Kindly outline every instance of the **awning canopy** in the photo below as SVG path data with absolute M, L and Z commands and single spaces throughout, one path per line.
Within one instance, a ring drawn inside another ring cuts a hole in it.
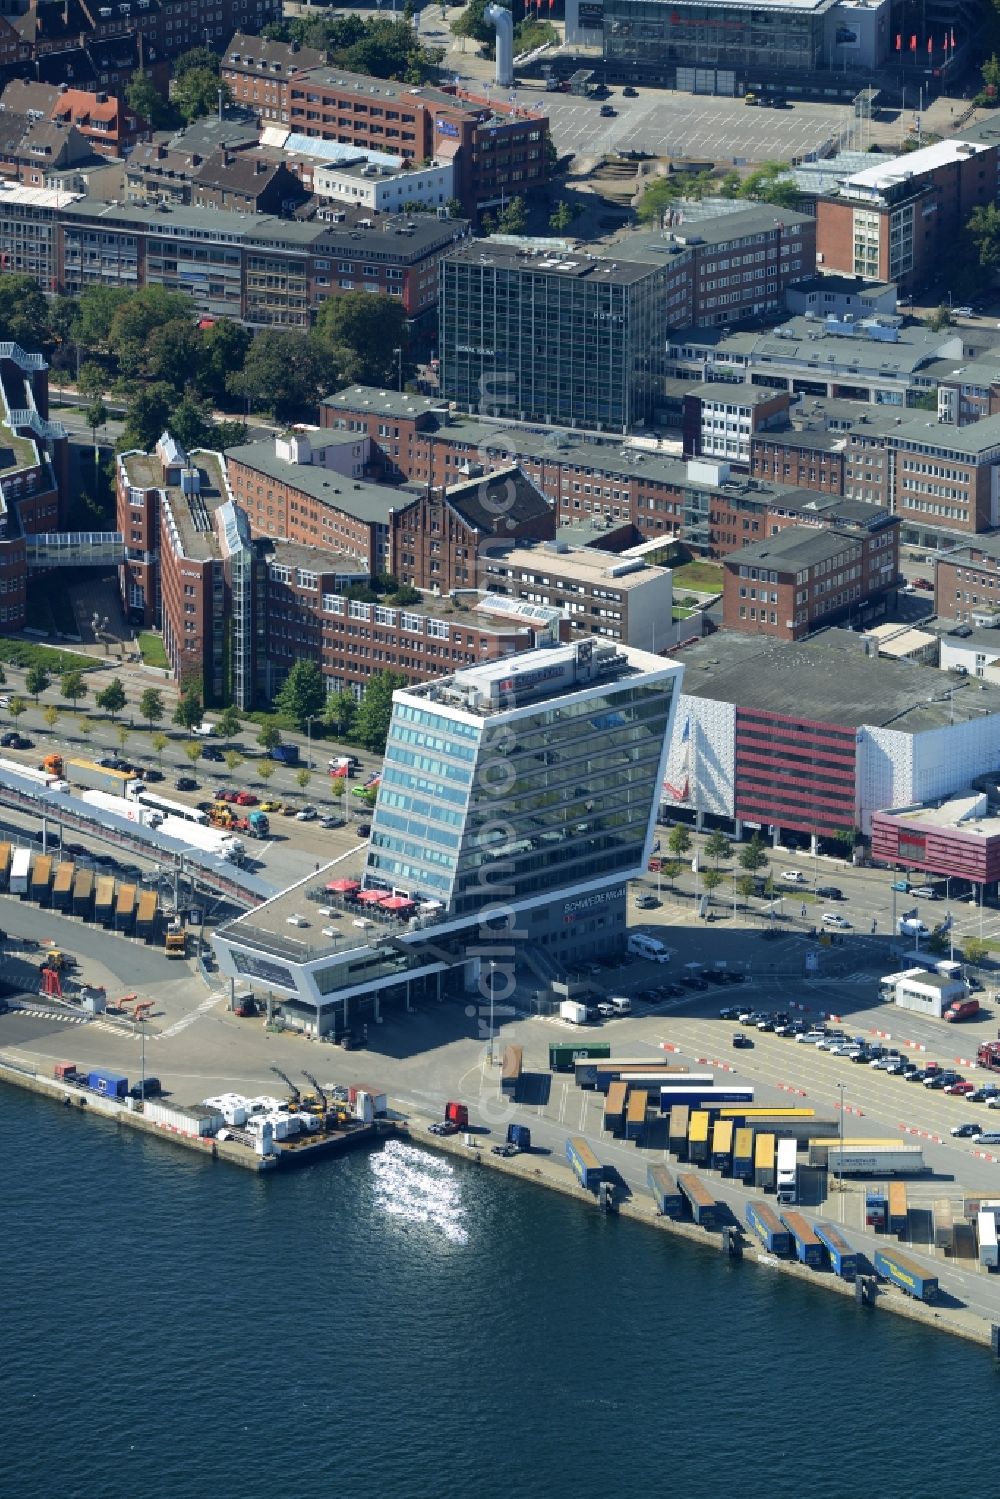
M 346 878 L 340 878 L 330 882 L 325 887 L 328 892 L 347 893 L 352 893 L 360 890 L 361 886 L 359 881 Z

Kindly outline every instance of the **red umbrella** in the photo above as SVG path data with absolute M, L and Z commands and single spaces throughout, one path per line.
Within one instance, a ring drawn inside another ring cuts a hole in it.
M 415 907 L 415 902 L 407 898 L 400 896 L 391 896 L 382 903 L 384 909 L 399 913 L 411 910 Z
M 360 882 L 347 878 L 341 878 L 327 883 L 326 888 L 327 892 L 333 892 L 345 894 L 359 891 L 361 888 Z
M 357 902 L 372 905 L 380 905 L 391 897 L 388 892 L 371 889 L 366 890 L 361 890 L 357 897 Z

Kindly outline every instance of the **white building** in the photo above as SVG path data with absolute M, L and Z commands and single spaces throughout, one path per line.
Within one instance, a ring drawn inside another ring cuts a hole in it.
M 417 204 L 433 209 L 445 207 L 454 194 L 454 168 L 451 162 L 438 162 L 425 166 L 408 166 L 401 157 L 392 164 L 386 159 L 374 160 L 360 152 L 354 159 L 316 166 L 313 175 L 313 189 L 315 196 L 385 213 L 395 213 Z

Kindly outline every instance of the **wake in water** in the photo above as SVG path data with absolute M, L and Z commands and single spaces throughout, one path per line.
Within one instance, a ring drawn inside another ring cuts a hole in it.
M 432 1227 L 452 1243 L 464 1245 L 469 1236 L 461 1223 L 462 1209 L 460 1190 L 453 1167 L 446 1161 L 398 1141 L 389 1141 L 381 1153 L 370 1156 L 371 1168 L 375 1178 L 375 1203 L 387 1214 Z

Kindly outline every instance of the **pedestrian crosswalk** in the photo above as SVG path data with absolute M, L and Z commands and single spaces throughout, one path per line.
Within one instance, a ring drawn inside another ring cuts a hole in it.
M 24 1005 L 17 1005 L 18 1013 L 30 1015 L 67 1024 L 80 1025 L 92 1020 L 90 1016 L 85 1014 L 81 1015 L 66 1013 L 38 1006 Z

